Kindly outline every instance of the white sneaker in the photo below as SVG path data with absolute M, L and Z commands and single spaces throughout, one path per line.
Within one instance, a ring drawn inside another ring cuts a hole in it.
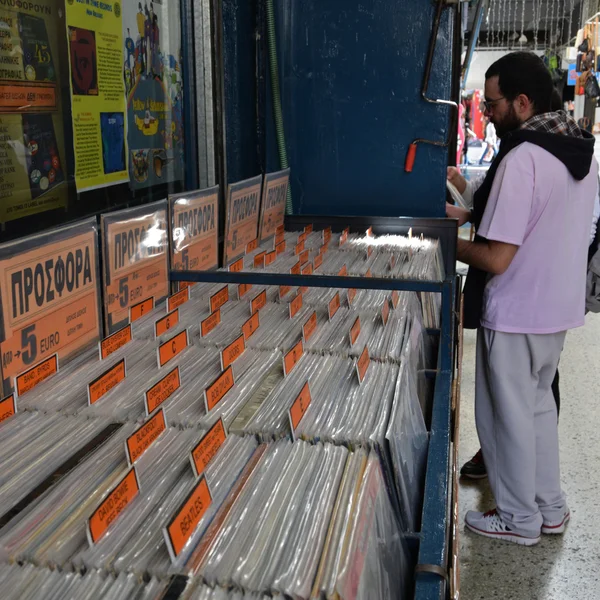
M 489 538 L 502 540 L 527 546 L 531 546 L 537 544 L 540 540 L 542 536 L 532 537 L 525 536 L 514 532 L 502 521 L 495 509 L 485 513 L 474 511 L 468 511 L 465 518 L 466 527 L 471 531 L 475 533 Z
M 566 526 L 570 519 L 570 512 L 568 508 L 566 508 L 563 517 L 561 521 L 555 522 L 544 522 L 542 525 L 541 532 L 544 534 L 562 534 L 566 530 Z

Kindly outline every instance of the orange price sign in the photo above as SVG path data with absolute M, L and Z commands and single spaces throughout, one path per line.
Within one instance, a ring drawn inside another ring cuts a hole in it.
M 251 314 L 257 312 L 265 306 L 267 302 L 267 297 L 266 290 L 264 290 L 256 296 L 251 302 Z
M 238 299 L 240 299 L 252 288 L 252 284 L 239 284 L 238 287 Z
M 274 262 L 276 262 L 275 261 L 277 257 L 277 253 L 274 249 L 274 251 L 267 253 L 265 257 L 265 265 L 268 266 Z
M 327 245 L 330 241 L 332 236 L 332 232 L 331 227 L 327 227 L 327 228 L 323 230 L 323 245 Z
M 130 307 L 130 322 L 132 323 L 140 319 L 146 314 L 150 312 L 154 309 L 154 297 L 150 297 Z
M 331 321 L 340 308 L 340 299 L 339 292 L 336 293 L 329 303 L 328 306 L 328 310 L 329 320 Z
M 11 395 L 3 399 L 0 403 L 0 423 L 6 420 L 15 415 L 17 411 L 16 400 L 14 394 Z
M 176 391 L 180 388 L 181 384 L 180 371 L 178 366 L 177 366 L 149 389 L 145 393 L 144 397 L 146 413 L 147 417 L 151 414 L 162 404 Z
M 41 362 L 22 373 L 15 378 L 15 388 L 18 396 L 20 396 L 38 385 L 48 378 L 57 373 L 59 369 L 58 360 L 58 354 L 54 354 Z
M 191 288 L 187 287 L 173 295 L 167 298 L 167 312 L 171 312 L 182 305 L 189 300 L 190 296 L 190 289 Z
M 236 261 L 231 264 L 230 264 L 228 268 L 229 272 L 240 272 L 243 270 L 244 266 L 244 261 L 243 257 Z
M 307 235 L 308 234 L 312 233 L 313 229 L 313 225 L 312 224 L 308 224 L 310 225 L 305 226 L 304 231 Z
M 288 353 L 286 353 L 284 357 L 284 376 L 287 376 L 293 369 L 302 357 L 304 352 L 303 342 L 301 338 Z
M 179 309 L 177 308 L 165 316 L 157 320 L 155 324 L 155 339 L 159 338 L 179 323 Z
M 301 292 L 299 292 L 294 299 L 290 302 L 289 307 L 289 314 L 290 318 L 295 317 L 302 308 L 303 304 L 303 297 Z
M 321 253 L 319 253 L 314 259 L 313 261 L 315 270 L 321 267 L 323 262 L 323 254 Z
M 298 244 L 303 244 L 306 240 L 308 235 L 305 231 L 298 236 Z
M 279 286 L 279 294 L 280 300 L 284 298 L 291 290 L 291 287 L 289 286 Z
M 130 436 L 126 440 L 127 457 L 129 465 L 133 465 L 163 432 L 166 431 L 167 424 L 164 410 L 160 409 L 142 425 Z
M 226 285 L 214 294 L 210 296 L 210 300 L 209 304 L 210 312 L 213 313 L 220 308 L 229 301 L 229 289 L 228 285 Z
M 353 303 L 357 293 L 357 290 L 354 288 L 349 288 L 347 293 L 348 305 L 352 306 Z
M 254 268 L 264 268 L 265 264 L 265 261 L 266 251 L 261 252 L 255 256 L 253 262 Z
M 301 272 L 303 276 L 304 275 L 312 275 L 313 273 L 313 267 L 312 263 L 308 262 L 308 264 L 304 267 L 303 267 Z
M 260 324 L 259 321 L 259 312 L 257 311 L 242 325 L 242 330 L 245 340 L 248 340 L 254 333 L 258 328 Z
M 224 370 L 229 366 L 242 355 L 245 351 L 245 338 L 243 333 L 235 340 L 225 348 L 221 352 L 221 369 Z
M 384 327 L 386 326 L 389 318 L 390 312 L 390 305 L 388 300 L 386 299 L 383 306 L 382 311 L 382 319 Z
M 297 244 L 294 249 L 294 254 L 297 255 L 301 254 L 305 249 L 305 246 L 304 241 L 302 241 Z
M 234 386 L 235 382 L 232 367 L 231 365 L 205 390 L 204 395 L 206 410 L 207 413 L 215 407 Z
M 356 342 L 360 334 L 361 328 L 360 317 L 357 317 L 355 321 L 350 330 L 350 343 L 352 347 Z
M 275 249 L 277 255 L 279 255 L 284 252 L 285 252 L 286 248 L 286 243 L 285 241 L 281 241 L 281 242 L 276 244 Z
M 290 274 L 297 275 L 299 275 L 301 272 L 301 264 L 299 260 L 290 270 Z
M 391 297 L 392 305 L 394 309 L 397 309 L 399 301 L 399 292 L 396 290 L 395 289 L 392 293 Z
M 217 327 L 221 322 L 221 313 L 220 309 L 218 309 L 208 317 L 201 322 L 200 327 L 201 333 L 201 337 L 205 337 L 207 335 Z
M 284 224 L 280 224 L 276 229 L 276 235 L 283 235 L 285 232 L 285 228 Z
M 370 365 L 370 358 L 367 346 L 365 346 L 356 364 L 357 373 L 360 385 L 362 384 L 365 378 L 367 372 Z
M 192 468 L 196 477 L 202 475 L 210 462 L 218 452 L 227 437 L 222 418 L 220 418 L 202 438 L 199 442 L 193 449 L 190 456 Z
M 340 276 L 347 276 L 348 273 L 347 266 L 344 264 L 340 270 L 338 274 Z
M 296 439 L 296 430 L 312 401 L 309 384 L 307 381 L 303 387 L 300 393 L 294 401 L 289 410 L 289 417 L 291 430 L 293 439 Z
M 308 250 L 304 250 L 300 255 L 299 258 L 300 260 L 300 264 L 303 265 L 308 262 L 309 258 L 309 252 Z
M 98 401 L 126 378 L 126 371 L 125 358 L 122 359 L 97 378 L 88 384 L 87 388 L 88 400 L 88 405 L 92 405 Z
M 100 359 L 104 359 L 124 346 L 132 340 L 132 332 L 131 323 L 124 328 L 105 338 L 99 342 L 99 349 Z
M 303 326 L 303 338 L 305 345 L 315 332 L 317 327 L 317 315 L 315 310 Z
M 255 238 L 255 239 L 247 244 L 246 249 L 246 254 L 248 254 L 252 252 L 258 248 L 259 242 L 258 238 Z
M 163 366 L 182 352 L 189 344 L 187 329 L 182 331 L 169 340 L 160 345 L 157 350 L 158 356 L 158 364 L 159 368 Z

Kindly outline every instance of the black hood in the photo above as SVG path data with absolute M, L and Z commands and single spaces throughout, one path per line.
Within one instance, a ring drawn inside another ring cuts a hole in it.
M 519 129 L 508 134 L 502 138 L 502 143 L 513 147 L 526 141 L 541 147 L 550 153 L 563 163 L 575 179 L 581 181 L 589 174 L 593 160 L 595 139 L 591 133 L 581 130 L 582 138 L 572 136 L 526 129 Z

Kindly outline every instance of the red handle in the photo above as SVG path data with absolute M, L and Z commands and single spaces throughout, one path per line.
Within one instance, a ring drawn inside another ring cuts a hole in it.
M 416 157 L 417 143 L 412 143 L 409 147 L 406 158 L 405 165 L 405 171 L 408 173 L 412 173 Z

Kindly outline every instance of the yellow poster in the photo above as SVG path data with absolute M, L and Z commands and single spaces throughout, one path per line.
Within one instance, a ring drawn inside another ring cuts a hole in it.
M 66 0 L 67 33 L 69 49 L 70 76 L 75 162 L 75 181 L 79 192 L 129 181 L 126 159 L 127 155 L 125 127 L 125 89 L 122 75 L 123 55 L 122 10 L 120 3 L 112 0 Z
M 67 189 L 61 95 L 60 90 L 60 66 L 58 40 L 59 26 L 62 22 L 57 0 L 41 0 L 37 2 L 3 2 L 0 6 L 0 219 L 2 223 L 47 210 L 67 207 Z

